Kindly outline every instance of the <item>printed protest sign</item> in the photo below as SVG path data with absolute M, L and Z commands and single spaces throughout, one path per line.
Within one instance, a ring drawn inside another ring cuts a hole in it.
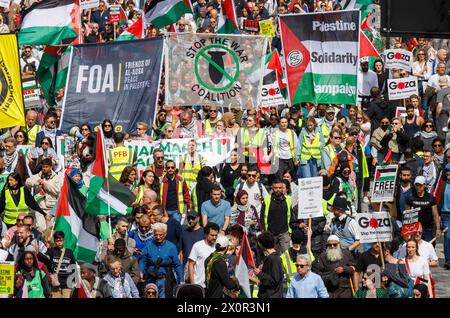
M 14 294 L 14 262 L 0 262 L 0 295 L 10 295 Z
M 8 9 L 9 9 L 10 3 L 11 0 L 0 0 L 0 7 L 2 7 Z
M 377 166 L 376 169 L 373 190 L 372 189 L 371 202 L 389 202 L 393 200 L 393 198 L 397 173 L 398 165 L 390 165 L 388 166 Z
M 406 109 L 406 107 L 397 107 L 396 110 L 395 118 L 402 118 L 407 116 Z M 421 115 L 420 114 L 418 108 L 414 109 L 414 114 L 417 116 Z
M 357 213 L 355 219 L 358 226 L 358 230 L 361 243 L 388 242 L 392 240 L 392 225 L 389 213 L 387 212 L 374 212 L 372 213 Z
M 416 233 L 419 229 L 419 214 L 420 208 L 414 208 L 416 209 L 406 210 L 403 213 L 402 233 L 402 237 L 403 236 Z
M 40 90 L 37 86 L 36 81 L 33 79 L 26 81 L 22 82 L 23 93 L 23 97 L 25 105 L 25 109 L 32 108 L 40 106 Z
M 408 98 L 413 94 L 418 95 L 418 84 L 417 77 L 413 76 L 409 76 L 409 77 L 397 79 L 388 79 L 388 96 L 389 100 L 396 100 Z
M 99 6 L 99 0 L 80 0 L 80 6 L 82 10 L 96 8 Z
M 385 58 L 385 68 L 388 69 L 402 69 L 408 71 L 410 71 L 412 66 L 413 59 L 412 52 L 406 51 L 408 50 L 398 49 L 391 49 L 389 50 L 385 50 L 384 54 Z
M 120 22 L 120 14 L 121 10 L 120 5 L 111 5 L 109 8 L 109 22 L 113 23 L 117 23 Z
M 298 180 L 298 218 L 301 219 L 309 218 L 322 217 L 323 215 L 323 206 L 322 202 L 323 196 L 323 177 L 314 177 L 312 178 L 303 178 Z
M 275 35 L 275 29 L 274 31 L 273 21 L 270 19 L 266 20 L 264 20 L 259 22 L 260 34 L 262 35 L 274 37 Z
M 253 32 L 259 32 L 259 25 L 258 21 L 254 20 L 246 19 L 243 24 L 244 31 Z

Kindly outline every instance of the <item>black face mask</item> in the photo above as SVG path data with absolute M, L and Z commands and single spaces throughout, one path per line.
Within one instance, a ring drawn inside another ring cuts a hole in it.
M 381 125 L 380 127 L 384 130 L 386 130 L 388 127 L 388 125 Z

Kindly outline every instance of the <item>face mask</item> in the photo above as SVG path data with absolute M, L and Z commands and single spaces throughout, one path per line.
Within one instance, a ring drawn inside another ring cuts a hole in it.
M 381 127 L 384 131 L 385 130 L 388 128 L 388 125 L 381 125 Z

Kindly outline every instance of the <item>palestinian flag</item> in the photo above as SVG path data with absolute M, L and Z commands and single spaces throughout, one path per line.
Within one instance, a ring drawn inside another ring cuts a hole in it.
M 239 282 L 241 289 L 241 296 L 244 298 L 252 298 L 250 287 L 249 276 L 248 271 L 254 269 L 256 267 L 247 237 L 246 233 L 244 231 L 243 235 L 239 253 L 237 259 L 235 271 L 235 275 Z
M 364 32 L 360 31 L 360 45 L 359 50 L 360 58 L 365 57 L 380 59 L 381 58 L 377 50 L 373 45 Z
M 395 181 L 397 174 L 397 172 L 398 166 L 394 166 L 390 165 L 391 166 L 377 166 L 375 176 L 375 182 Z
M 134 195 L 127 187 L 120 183 L 108 173 L 108 169 L 106 156 L 106 152 L 103 140 L 103 133 L 101 129 L 98 129 L 97 133 L 96 148 L 96 156 L 92 171 L 92 177 L 90 181 L 90 185 L 87 196 L 86 207 L 86 212 L 90 214 L 97 215 L 121 214 L 124 215 L 131 213 L 131 205 L 136 199 Z
M 123 9 L 121 5 L 120 7 L 120 21 L 118 23 L 118 29 L 122 28 L 126 28 L 128 25 L 128 18 Z
M 237 17 L 233 0 L 222 0 L 222 12 L 218 16 L 217 30 L 217 34 L 230 34 L 234 32 L 238 28 Z
M 23 14 L 20 25 L 20 30 L 18 35 L 19 45 L 58 45 L 62 43 L 70 44 L 78 35 L 81 16 L 78 1 L 70 0 L 44 0 L 40 2 L 34 2 Z
M 181 18 L 183 14 L 188 13 L 192 13 L 191 7 L 189 3 L 190 0 L 153 0 L 150 4 L 149 8 L 145 15 L 146 21 L 159 29 L 161 29 L 168 25 L 175 23 Z
M 274 70 L 276 73 L 277 80 L 280 91 L 284 98 L 288 97 L 287 96 L 287 84 L 283 81 L 284 77 L 283 67 L 282 66 L 279 54 L 277 49 L 276 49 L 268 56 L 267 61 L 267 69 Z
M 57 206 L 55 217 L 55 231 L 62 231 L 65 235 L 65 247 L 72 249 L 77 260 L 85 262 L 93 262 L 96 255 L 99 242 L 99 222 L 97 217 L 91 216 L 86 213 L 84 208 L 86 199 L 76 187 L 75 184 L 66 173 Z
M 369 39 L 372 38 L 374 43 L 378 49 L 382 49 L 382 41 L 381 36 L 378 31 L 372 25 L 372 24 L 374 17 L 370 14 L 368 14 L 361 24 L 361 29 Z
M 116 41 L 132 40 L 139 39 L 143 39 L 145 36 L 145 32 L 143 17 L 141 17 L 134 23 L 129 27 L 122 33 L 117 37 Z
M 357 76 L 359 64 L 359 11 L 333 11 L 332 12 L 283 15 L 279 17 L 282 44 L 285 62 L 290 104 L 309 102 L 321 104 L 356 104 L 357 96 Z
M 36 78 L 39 82 L 45 98 L 51 106 L 56 105 L 55 98 L 59 90 L 65 87 L 70 59 L 71 47 L 59 46 L 46 46 L 38 69 L 36 73 Z
M 82 280 L 80 275 L 79 279 L 80 281 L 80 285 L 77 291 L 77 298 L 92 298 L 92 297 L 83 279 Z

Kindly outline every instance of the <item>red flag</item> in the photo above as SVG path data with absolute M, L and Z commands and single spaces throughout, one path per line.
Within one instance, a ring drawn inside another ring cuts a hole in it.
M 96 149 L 96 157 L 94 162 L 92 171 L 92 175 L 98 176 L 102 178 L 106 178 L 108 169 L 107 166 L 106 153 L 103 141 L 103 134 L 102 129 L 100 126 L 97 132 Z
M 365 32 L 360 31 L 360 58 L 365 57 L 371 56 L 372 57 L 380 58 L 380 56 L 378 52 L 371 42 L 364 33 Z

